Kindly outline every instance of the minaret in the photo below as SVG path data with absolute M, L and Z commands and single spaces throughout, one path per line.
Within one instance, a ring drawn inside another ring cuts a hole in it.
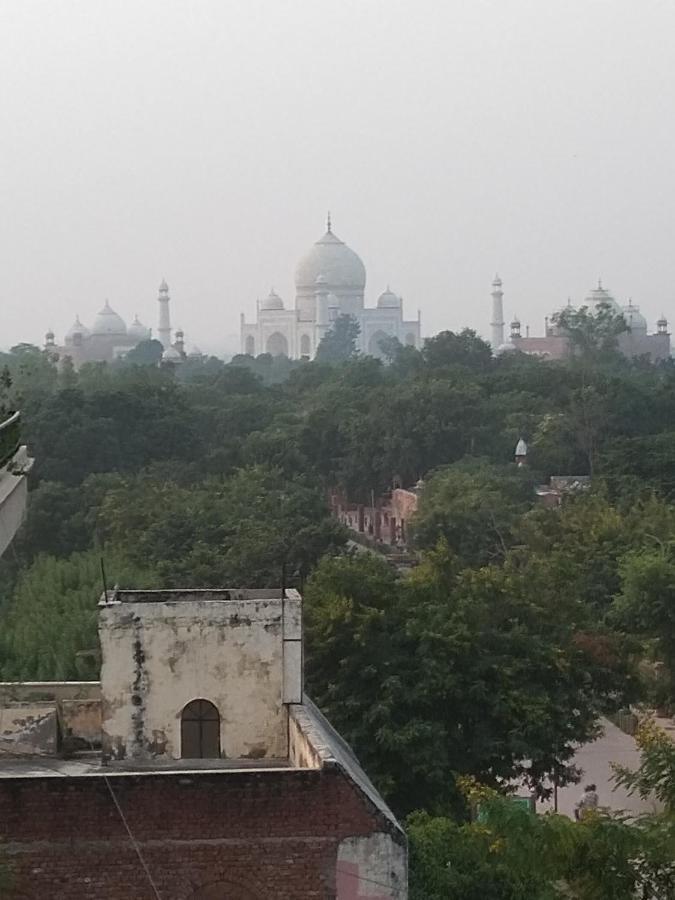
M 165 351 L 171 346 L 171 333 L 169 303 L 169 288 L 164 278 L 159 288 L 158 301 L 160 305 L 159 315 L 158 338 Z
M 496 275 L 492 285 L 492 311 L 491 334 L 491 339 L 493 354 L 504 342 L 504 329 L 503 300 L 502 282 L 498 275 Z

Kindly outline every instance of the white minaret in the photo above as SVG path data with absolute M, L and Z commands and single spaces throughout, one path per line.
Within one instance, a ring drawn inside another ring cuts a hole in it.
M 160 305 L 159 315 L 158 338 L 165 351 L 171 346 L 171 333 L 169 303 L 169 289 L 165 280 L 162 280 L 159 290 L 158 301 Z
M 493 353 L 504 343 L 504 329 L 503 300 L 502 281 L 496 274 L 492 284 L 492 313 L 491 332 L 491 341 Z

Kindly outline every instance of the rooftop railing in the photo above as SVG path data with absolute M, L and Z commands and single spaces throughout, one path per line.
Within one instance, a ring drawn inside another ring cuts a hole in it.
M 6 465 L 15 454 L 19 448 L 20 444 L 20 412 L 17 411 L 2 421 L 0 421 L 0 468 Z

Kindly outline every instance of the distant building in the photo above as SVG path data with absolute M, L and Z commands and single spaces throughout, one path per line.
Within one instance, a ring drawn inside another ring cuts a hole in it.
M 18 896 L 27 900 L 62 897 L 71 900 L 100 897 L 116 900 L 157 896 L 173 900 L 269 900 L 297 898 L 404 900 L 407 896 L 406 840 L 401 828 L 348 747 L 303 692 L 302 599 L 295 590 L 106 591 L 100 602 L 99 630 L 102 662 L 100 683 L 0 683 L 0 837 Z
M 571 354 L 570 339 L 555 322 L 555 313 L 545 318 L 544 336 L 530 336 L 528 327 L 523 336 L 521 323 L 516 315 L 510 324 L 510 334 L 508 340 L 504 339 L 503 291 L 501 278 L 496 276 L 492 286 L 492 308 L 491 339 L 493 350 L 496 354 L 518 351 L 551 359 L 565 359 Z M 656 332 L 648 334 L 648 325 L 638 306 L 630 301 L 622 307 L 600 281 L 585 299 L 582 305 L 593 311 L 602 303 L 608 304 L 613 311 L 624 316 L 630 331 L 619 336 L 618 345 L 621 352 L 628 357 L 648 356 L 654 362 L 670 358 L 671 350 L 670 337 L 667 320 L 662 316 L 656 324 Z M 574 308 L 568 302 L 568 308 Z
M 135 316 L 134 321 L 128 326 L 106 299 L 104 306 L 95 319 L 91 328 L 85 327 L 77 314 L 75 321 L 66 334 L 62 344 L 57 345 L 53 331 L 48 331 L 45 340 L 45 351 L 57 361 L 70 357 L 76 369 L 86 362 L 109 362 L 124 356 L 140 343 L 152 339 L 152 331 Z M 183 331 L 176 331 L 174 343 L 171 336 L 169 287 L 163 279 L 159 289 L 158 338 L 164 348 L 164 358 L 172 363 L 180 362 L 185 356 Z
M 365 308 L 366 269 L 360 257 L 333 233 L 329 215 L 326 234 L 314 244 L 297 265 L 295 276 L 295 307 L 287 309 L 281 297 L 273 289 L 258 307 L 255 323 L 247 323 L 241 314 L 241 352 L 253 356 L 266 353 L 294 358 L 313 358 L 323 335 L 331 328 L 334 320 L 341 314 L 349 314 L 358 321 L 360 328 L 358 347 L 359 351 L 375 356 L 381 356 L 380 341 L 388 337 L 396 337 L 403 345 L 421 346 L 420 316 L 415 320 L 404 320 L 402 298 L 388 288 L 378 297 L 376 308 Z

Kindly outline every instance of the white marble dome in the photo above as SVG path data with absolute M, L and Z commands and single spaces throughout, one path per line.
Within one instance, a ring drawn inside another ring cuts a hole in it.
M 621 308 L 615 299 L 607 289 L 602 287 L 602 282 L 599 280 L 597 288 L 593 289 L 583 302 L 592 310 L 600 303 L 608 303 L 614 312 L 618 314 L 622 312 Z
M 647 330 L 647 323 L 645 318 L 640 312 L 639 307 L 632 304 L 630 301 L 622 310 L 625 320 L 632 333 L 641 333 L 646 334 Z
M 104 307 L 99 313 L 96 318 L 92 330 L 92 335 L 127 335 L 127 329 L 123 320 L 110 306 L 106 299 Z
M 127 332 L 128 336 L 140 342 L 150 339 L 151 333 L 150 329 L 143 325 L 136 315 Z
M 266 311 L 273 310 L 283 310 L 284 306 L 282 298 L 272 289 L 261 305 L 261 309 Z
M 377 301 L 377 307 L 382 309 L 383 308 L 397 309 L 401 307 L 401 298 L 394 293 L 390 289 L 388 285 L 386 289 L 380 296 Z
M 78 334 L 86 337 L 90 333 L 88 328 L 82 324 L 77 314 L 75 321 L 68 331 L 66 335 L 66 340 L 72 339 L 74 335 Z
M 315 291 L 317 279 L 321 276 L 325 279 L 324 283 L 334 291 L 346 290 L 363 292 L 366 281 L 366 269 L 359 256 L 333 233 L 330 226 L 324 236 L 314 244 L 299 262 L 296 268 L 295 279 L 296 289 Z

